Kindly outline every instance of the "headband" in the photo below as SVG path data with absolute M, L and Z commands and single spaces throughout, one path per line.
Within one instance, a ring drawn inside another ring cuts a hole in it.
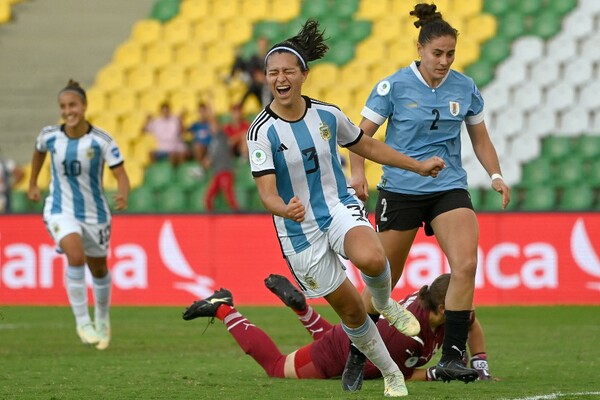
M 87 102 L 87 97 L 85 92 L 82 88 L 74 86 L 68 86 L 63 89 L 59 92 L 61 93 L 71 91 L 69 92 L 74 92 L 81 96 L 84 101 Z
M 299 52 L 290 47 L 284 46 L 277 46 L 270 50 L 265 57 L 265 65 L 267 61 L 267 60 L 270 55 L 276 51 L 288 51 L 294 54 L 300 59 L 304 69 L 308 69 L 307 65 L 304 59 L 300 54 Z

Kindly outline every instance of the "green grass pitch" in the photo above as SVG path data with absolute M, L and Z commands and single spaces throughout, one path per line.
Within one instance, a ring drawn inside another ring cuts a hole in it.
M 102 352 L 79 343 L 70 309 L 63 307 L 32 307 L 0 306 L 0 399 L 273 399 L 383 399 L 383 380 L 366 380 L 360 393 L 342 393 L 339 380 L 292 380 L 268 378 L 260 366 L 242 352 L 220 321 L 208 325 L 208 318 L 184 322 L 180 317 L 184 307 L 113 307 L 111 314 L 113 335 L 112 347 Z M 466 385 L 460 382 L 408 383 L 409 399 L 600 399 L 600 307 L 479 307 L 477 312 L 486 334 L 488 354 L 492 373 L 501 380 L 493 382 L 477 382 Z M 288 353 L 311 340 L 292 312 L 283 307 L 238 307 L 246 317 L 270 334 L 283 352 Z M 333 323 L 339 320 L 328 307 L 316 308 Z

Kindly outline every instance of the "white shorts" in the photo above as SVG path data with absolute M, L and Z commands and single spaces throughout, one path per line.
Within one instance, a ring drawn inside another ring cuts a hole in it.
M 46 226 L 57 246 L 60 246 L 60 242 L 67 234 L 75 233 L 81 236 L 84 247 L 84 252 L 86 256 L 95 257 L 106 257 L 108 253 L 108 249 L 111 229 L 111 223 L 93 224 L 85 223 L 78 220 L 72 216 L 61 214 L 52 214 L 44 220 Z
M 345 267 L 339 259 L 338 254 L 345 257 L 344 246 L 345 235 L 351 229 L 358 226 L 367 226 L 373 230 L 373 227 L 367 218 L 367 214 L 362 203 L 345 206 L 340 203 L 332 211 L 332 221 L 327 232 L 323 232 L 321 237 L 305 250 L 299 253 L 286 256 L 289 267 L 299 286 L 308 298 L 322 297 L 335 291 L 346 279 Z

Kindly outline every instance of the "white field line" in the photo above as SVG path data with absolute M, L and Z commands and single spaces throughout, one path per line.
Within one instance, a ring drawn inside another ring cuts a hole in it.
M 566 393 L 560 393 L 560 392 L 544 395 L 540 395 L 524 397 L 516 398 L 505 398 L 501 400 L 552 400 L 562 398 L 568 398 L 578 396 L 600 396 L 600 391 L 594 391 L 592 392 L 588 392 Z

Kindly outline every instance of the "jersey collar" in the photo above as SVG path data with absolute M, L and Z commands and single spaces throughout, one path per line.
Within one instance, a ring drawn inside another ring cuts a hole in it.
M 420 61 L 414 61 L 410 64 L 410 68 L 419 80 L 425 85 L 429 88 L 431 88 L 427 82 L 425 80 L 421 74 L 418 68 Z M 449 68 L 448 72 L 441 81 L 437 87 L 431 89 L 436 89 L 442 86 L 448 77 L 450 73 L 450 69 Z

